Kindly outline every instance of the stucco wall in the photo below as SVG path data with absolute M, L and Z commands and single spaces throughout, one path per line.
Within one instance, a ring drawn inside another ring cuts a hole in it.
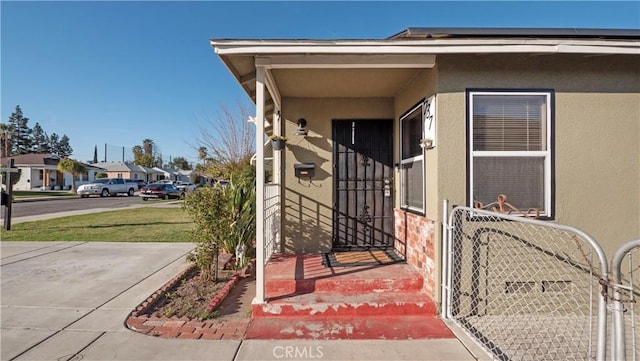
M 283 152 L 284 162 L 283 178 L 285 186 L 284 191 L 284 252 L 322 252 L 331 250 L 333 181 L 332 177 L 332 119 L 394 119 L 393 98 L 345 98 L 341 99 L 325 98 L 284 98 L 282 102 L 282 111 L 284 123 L 284 132 L 288 139 L 286 147 Z M 312 163 L 316 164 L 315 175 L 311 180 L 294 177 L 294 163 Z M 309 132 L 306 137 L 294 135 L 299 117 L 307 119 Z
M 554 123 L 555 131 L 554 152 L 555 168 L 555 222 L 575 226 L 594 236 L 603 246 L 609 256 L 618 245 L 640 235 L 640 70 L 638 57 L 626 56 L 587 57 L 566 55 L 530 56 L 526 55 L 498 56 L 479 55 L 466 57 L 444 56 L 438 58 L 438 145 L 435 150 L 438 157 L 438 199 L 448 198 L 453 204 L 466 204 L 466 145 L 465 90 L 471 88 L 550 89 L 555 91 Z

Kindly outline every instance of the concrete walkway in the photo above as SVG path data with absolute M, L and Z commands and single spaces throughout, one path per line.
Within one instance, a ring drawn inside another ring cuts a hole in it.
M 0 242 L 1 260 L 1 360 L 265 360 L 302 360 L 306 359 L 329 360 L 476 360 L 458 339 L 384 341 L 386 340 L 331 341 L 291 340 L 257 340 L 229 341 L 160 339 L 130 331 L 122 325 L 130 311 L 185 267 L 185 254 L 192 249 L 193 243 L 179 243 L 20 242 Z

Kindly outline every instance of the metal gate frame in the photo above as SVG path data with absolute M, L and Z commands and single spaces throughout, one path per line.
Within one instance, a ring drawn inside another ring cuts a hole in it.
M 619 248 L 614 254 L 612 261 L 612 275 L 616 283 L 610 284 L 614 290 L 610 308 L 613 314 L 613 323 L 611 357 L 612 360 L 629 360 L 637 361 L 640 357 L 640 352 L 637 342 L 640 337 L 640 314 L 636 314 L 640 311 L 636 301 L 636 297 L 640 291 L 636 288 L 640 286 L 633 283 L 633 274 L 640 266 L 640 259 L 631 257 L 633 251 L 640 253 L 640 238 L 626 243 Z M 629 330 L 631 331 L 630 344 L 626 344 L 630 337 L 626 337 L 627 322 L 625 319 L 625 312 L 628 316 Z M 628 260 L 628 266 L 623 273 L 623 262 L 626 257 Z M 627 350 L 631 351 L 632 357 L 628 358 Z M 628 304 L 629 308 L 624 306 Z
M 521 217 L 514 216 L 503 214 L 467 207 L 457 207 L 453 209 L 448 217 L 448 203 L 445 201 L 443 206 L 444 210 L 443 252 L 442 257 L 443 266 L 442 299 L 442 317 L 451 320 L 462 329 L 484 349 L 491 357 L 501 359 L 509 358 L 506 356 L 501 356 L 497 353 L 492 352 L 489 348 L 496 347 L 493 351 L 501 351 L 497 345 L 493 344 L 493 340 L 485 338 L 481 342 L 475 337 L 479 334 L 468 330 L 473 330 L 473 326 L 465 325 L 466 319 L 459 319 L 455 318 L 461 313 L 461 309 L 456 309 L 454 314 L 454 306 L 452 298 L 454 292 L 459 292 L 459 290 L 454 290 L 454 278 L 453 280 L 454 267 L 460 267 L 461 261 L 460 256 L 453 253 L 454 243 L 455 242 L 454 233 L 455 228 L 454 221 L 460 212 L 466 212 L 467 218 L 473 220 L 489 219 L 494 220 L 504 226 L 511 225 L 524 225 L 538 228 L 542 230 L 550 230 L 550 232 L 565 232 L 579 238 L 582 244 L 588 244 L 591 248 L 591 258 L 595 254 L 596 260 L 600 267 L 599 271 L 595 276 L 599 277 L 599 282 L 602 292 L 598 292 L 597 301 L 597 316 L 596 331 L 597 339 L 595 347 L 595 359 L 599 361 L 604 361 L 606 353 L 607 303 L 607 288 L 609 273 L 607 260 L 604 252 L 600 245 L 590 236 L 584 232 L 573 227 Z M 569 257 L 559 256 L 552 252 L 546 251 L 545 259 L 549 259 L 552 263 L 555 256 L 561 262 L 569 264 L 573 263 Z M 474 270 L 470 278 L 466 283 L 472 283 L 472 286 L 480 284 L 480 280 L 479 271 Z M 473 299 L 488 302 L 477 296 L 466 297 L 471 299 L 470 303 L 472 311 L 463 310 L 471 314 L 477 309 L 477 305 Z M 587 354 L 592 356 L 593 346 L 590 341 L 588 348 Z M 473 246 L 472 261 L 477 255 L 475 242 Z M 545 334 L 541 335 L 537 334 L 537 339 L 543 339 L 550 337 Z M 504 237 L 506 232 L 497 231 L 499 235 L 507 239 L 512 236 Z M 506 324 L 500 325 L 498 320 L 496 327 L 498 329 Z M 592 331 L 589 327 L 589 339 L 591 341 Z M 476 262 L 471 268 L 481 265 L 480 262 Z M 457 296 L 457 303 L 464 303 L 458 300 L 463 297 Z M 481 315 L 475 314 L 477 319 L 486 315 Z M 460 281 L 456 280 L 456 286 L 460 286 Z M 510 314 L 504 317 L 508 322 Z M 521 238 L 518 243 L 526 243 Z M 536 246 L 527 245 L 535 250 Z M 595 294 L 595 290 L 592 290 L 591 297 Z M 589 282 L 594 283 L 593 276 Z M 493 265 L 488 260 L 486 264 Z M 597 262 L 592 262 L 592 268 Z M 544 312 L 534 310 L 534 315 L 537 312 Z M 474 236 L 472 242 L 477 241 Z M 517 223 L 505 223 L 507 222 L 519 222 Z M 504 290 L 507 294 L 510 290 Z M 468 319 L 468 315 L 462 315 Z M 517 285 L 514 287 L 519 287 L 522 285 Z M 515 292 L 519 292 L 517 288 Z M 587 320 L 591 319 L 587 316 Z

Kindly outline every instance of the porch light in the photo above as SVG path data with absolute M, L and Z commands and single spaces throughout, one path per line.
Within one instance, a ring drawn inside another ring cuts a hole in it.
M 298 135 L 306 136 L 308 134 L 308 130 L 306 129 L 307 123 L 306 119 L 302 118 L 300 118 L 297 123 L 298 127 L 295 134 Z

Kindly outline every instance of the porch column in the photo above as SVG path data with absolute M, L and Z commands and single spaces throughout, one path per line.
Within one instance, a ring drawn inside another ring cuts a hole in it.
M 257 65 L 256 70 L 256 295 L 253 303 L 264 303 L 265 299 L 265 279 L 264 275 L 265 263 L 265 251 L 264 247 L 265 243 L 264 234 L 264 189 L 265 185 L 264 168 L 264 128 L 265 120 L 264 116 L 265 88 L 265 68 Z

